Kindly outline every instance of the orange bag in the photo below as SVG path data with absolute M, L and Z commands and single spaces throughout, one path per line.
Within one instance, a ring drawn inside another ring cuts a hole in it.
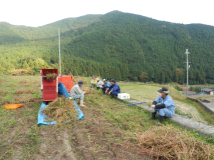
M 7 104 L 9 105 L 4 105 L 6 109 L 15 109 L 19 108 L 24 104 Z

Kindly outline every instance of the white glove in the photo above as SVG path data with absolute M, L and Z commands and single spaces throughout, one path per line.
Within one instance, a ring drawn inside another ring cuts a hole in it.
M 152 103 L 150 111 L 153 112 L 155 112 L 155 105 L 153 104 Z

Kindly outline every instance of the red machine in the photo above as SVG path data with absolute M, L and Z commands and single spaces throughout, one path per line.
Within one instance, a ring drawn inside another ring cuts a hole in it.
M 58 76 L 58 70 L 56 69 L 42 69 L 41 72 L 41 86 L 43 101 L 53 101 L 57 99 L 58 95 L 58 77 L 55 79 L 51 81 L 48 81 L 45 76 L 48 73 L 56 73 Z

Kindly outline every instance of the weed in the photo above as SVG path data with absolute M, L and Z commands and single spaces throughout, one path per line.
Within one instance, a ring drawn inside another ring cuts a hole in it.
M 12 154 L 13 153 L 13 149 L 12 148 L 8 150 L 4 153 L 7 154 Z
M 37 134 L 35 133 L 30 132 L 29 135 L 30 139 L 36 142 L 37 143 L 41 142 L 40 141 Z
M 41 97 L 41 93 L 40 92 L 36 92 L 31 96 L 34 98 L 40 98 Z

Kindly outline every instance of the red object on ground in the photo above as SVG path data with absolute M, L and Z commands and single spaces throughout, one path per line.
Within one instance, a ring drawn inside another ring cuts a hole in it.
M 53 101 L 57 99 L 58 85 L 58 77 L 52 81 L 48 81 L 44 76 L 46 73 L 56 73 L 58 76 L 58 70 L 56 69 L 42 69 L 41 74 L 42 78 L 43 90 L 43 101 Z
M 74 76 L 68 75 L 63 75 L 65 76 L 61 76 L 61 81 L 64 85 L 68 92 L 70 92 L 70 91 L 73 86 L 73 79 L 72 81 L 73 77 Z

